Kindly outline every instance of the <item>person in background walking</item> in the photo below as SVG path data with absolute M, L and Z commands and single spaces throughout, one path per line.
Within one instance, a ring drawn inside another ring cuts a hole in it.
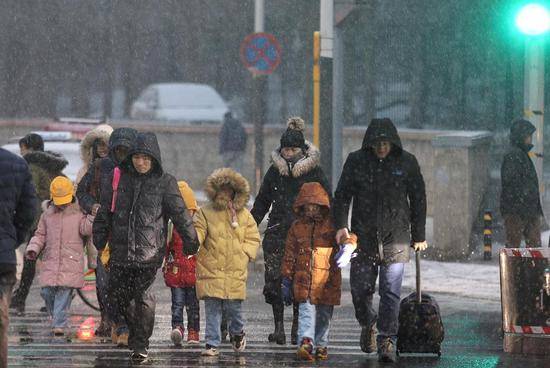
M 26 251 L 26 258 L 33 260 L 37 259 L 38 254 L 43 253 L 42 263 L 39 272 L 39 280 L 42 287 L 41 294 L 46 303 L 49 314 L 52 318 L 52 331 L 55 336 L 63 336 L 68 325 L 68 315 L 74 290 L 84 286 L 84 237 L 92 235 L 93 216 L 87 215 L 82 212 L 73 194 L 74 190 L 71 180 L 60 175 L 52 181 L 50 189 L 52 200 L 44 203 L 46 207 L 41 217 L 34 235 L 30 241 Z
M 263 291 L 266 303 L 271 304 L 274 318 L 275 330 L 268 337 L 268 341 L 283 345 L 287 343 L 284 328 L 284 306 L 281 294 L 281 278 L 280 271 L 288 230 L 294 220 L 294 212 L 292 208 L 301 186 L 308 182 L 319 182 L 331 198 L 331 190 L 327 179 L 320 166 L 320 152 L 313 144 L 305 140 L 303 133 L 305 126 L 304 121 L 298 117 L 288 118 L 286 131 L 282 135 L 280 141 L 280 147 L 273 151 L 271 155 L 272 164 L 265 175 L 251 211 L 258 226 L 271 208 L 262 246 L 264 251 L 265 269 L 265 285 Z M 291 344 L 297 344 L 298 312 L 298 304 L 294 304 L 291 334 Z
M 62 172 L 64 168 L 68 165 L 68 162 L 61 154 L 49 151 L 44 151 L 44 143 L 42 137 L 35 133 L 29 133 L 19 140 L 19 145 L 21 154 L 29 166 L 38 199 L 36 202 L 38 216 L 36 216 L 30 232 L 31 236 L 35 231 L 41 211 L 40 203 L 50 199 L 50 185 L 52 180 L 58 176 L 64 176 Z M 24 260 L 20 283 L 16 291 L 14 292 L 10 307 L 16 309 L 16 313 L 20 315 L 24 314 L 26 301 L 35 276 L 36 266 L 36 262 L 25 258 Z
M 219 137 L 219 152 L 222 157 L 224 167 L 232 168 L 238 172 L 242 172 L 245 150 L 246 152 L 247 135 L 246 131 L 241 122 L 233 117 L 231 112 L 227 112 L 224 116 L 224 122 L 221 129 Z
M 7 367 L 9 314 L 9 308 L 13 287 L 16 281 L 16 257 L 15 250 L 21 244 L 26 242 L 37 211 L 37 200 L 31 174 L 25 160 L 0 147 L 0 260 L 0 368 Z
M 534 125 L 525 119 L 518 119 L 513 122 L 509 133 L 510 147 L 503 159 L 501 170 L 501 188 L 500 209 L 505 222 L 506 242 L 506 247 L 513 248 L 519 248 L 523 237 L 527 247 L 541 247 L 541 220 L 544 216 L 540 200 L 539 180 L 533 163 L 529 155 L 533 147 L 532 136 L 536 129 Z

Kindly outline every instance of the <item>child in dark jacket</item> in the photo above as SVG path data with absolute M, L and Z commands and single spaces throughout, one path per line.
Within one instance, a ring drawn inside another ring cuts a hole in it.
M 351 254 L 355 249 L 357 239 L 355 234 L 344 240 L 345 245 L 339 248 L 334 240 L 336 232 L 329 213 L 330 207 L 328 194 L 318 182 L 311 182 L 303 184 L 293 207 L 297 218 L 288 232 L 281 271 L 282 279 L 281 287 L 284 301 L 289 306 L 292 302 L 299 303 L 298 332 L 298 340 L 300 344 L 297 354 L 299 359 L 310 360 L 324 360 L 328 358 L 327 347 L 328 343 L 329 325 L 332 316 L 334 305 L 340 305 L 341 287 L 341 276 L 340 267 L 344 266 L 342 254 L 346 252 Z
M 172 326 L 171 339 L 175 346 L 181 346 L 184 336 L 183 309 L 186 308 L 188 322 L 187 327 L 188 331 L 187 340 L 188 344 L 199 344 L 200 316 L 200 309 L 195 287 L 196 280 L 195 271 L 195 255 L 187 256 L 183 254 L 183 243 L 181 237 L 174 228 L 166 249 L 164 272 L 165 284 L 171 288 L 172 300 Z M 185 181 L 179 181 L 178 186 L 187 208 L 191 213 L 191 217 L 198 210 L 198 206 L 193 191 Z

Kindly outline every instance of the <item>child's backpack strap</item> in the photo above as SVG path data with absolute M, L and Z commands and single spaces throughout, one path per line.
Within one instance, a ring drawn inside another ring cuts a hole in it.
M 116 207 L 116 201 L 117 197 L 118 187 L 120 181 L 121 173 L 120 169 L 118 166 L 114 168 L 112 180 L 112 188 L 113 190 L 111 208 L 111 212 L 114 212 Z

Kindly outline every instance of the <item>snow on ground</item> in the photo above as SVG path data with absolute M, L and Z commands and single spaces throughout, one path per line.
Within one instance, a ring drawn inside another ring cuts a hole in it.
M 427 292 L 448 293 L 475 299 L 482 299 L 496 301 L 500 300 L 499 266 L 494 264 L 477 264 L 467 263 L 445 262 L 421 260 L 421 287 L 423 292 Z M 403 288 L 410 289 L 416 289 L 415 268 L 414 262 L 408 262 L 405 267 L 405 273 L 403 283 Z M 342 275 L 344 279 L 349 279 L 349 266 L 343 270 Z

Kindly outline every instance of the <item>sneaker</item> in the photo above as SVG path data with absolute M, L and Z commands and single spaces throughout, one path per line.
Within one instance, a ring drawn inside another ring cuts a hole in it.
M 318 360 L 327 360 L 328 358 L 328 351 L 327 347 L 318 347 L 315 352 L 315 358 Z
M 237 352 L 241 352 L 245 350 L 246 344 L 246 339 L 245 334 L 246 333 L 242 332 L 238 335 L 232 335 L 232 346 L 234 351 Z
M 308 338 L 303 338 L 301 343 L 296 353 L 297 358 L 301 360 L 312 361 L 314 360 L 313 351 L 313 347 L 312 340 Z
M 371 327 L 366 326 L 362 326 L 362 329 L 360 339 L 360 347 L 363 352 L 368 353 L 373 353 L 377 351 L 377 340 L 376 342 L 377 330 L 375 322 Z
M 65 334 L 64 329 L 62 328 L 53 328 L 53 330 L 52 331 L 54 336 L 64 336 Z
M 380 345 L 380 348 L 378 352 L 378 360 L 379 362 L 383 362 L 392 363 L 396 361 L 396 351 L 394 343 L 391 338 L 385 338 Z
M 25 314 L 25 305 L 20 305 L 15 307 L 16 316 L 24 316 Z
M 189 329 L 188 332 L 187 340 L 187 344 L 199 344 L 200 340 L 199 339 L 199 332 L 192 329 Z
M 145 361 L 148 357 L 148 353 L 147 349 L 143 348 L 139 349 L 135 349 L 131 354 L 131 359 L 134 361 L 142 362 Z
M 201 353 L 202 356 L 218 356 L 219 354 L 217 347 L 207 344 L 206 343 L 205 351 L 204 349 Z
M 170 336 L 171 338 L 171 340 L 175 346 L 181 346 L 184 336 L 184 332 L 183 327 L 179 326 L 176 326 L 172 331 Z

